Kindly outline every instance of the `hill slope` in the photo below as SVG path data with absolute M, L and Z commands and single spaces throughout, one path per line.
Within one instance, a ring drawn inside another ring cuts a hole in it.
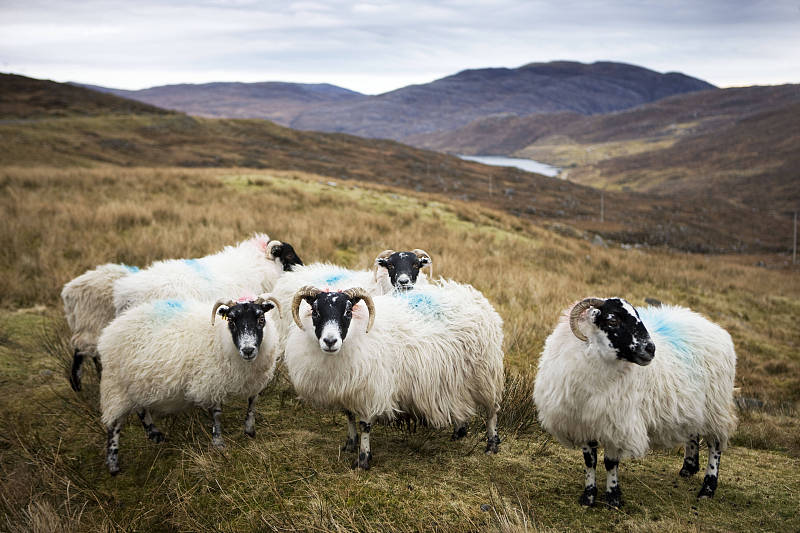
M 618 191 L 604 195 L 605 216 L 599 221 L 600 194 L 592 188 L 510 168 L 485 166 L 440 153 L 417 149 L 392 141 L 367 139 L 346 135 L 292 130 L 267 121 L 207 119 L 178 114 L 164 115 L 141 114 L 59 118 L 5 123 L 0 115 L 0 165 L 38 166 L 45 164 L 60 166 L 93 166 L 104 163 L 125 166 L 242 167 L 308 171 L 338 179 L 352 179 L 438 194 L 502 209 L 518 216 L 548 223 L 563 223 L 622 242 L 655 245 L 666 245 L 684 250 L 711 251 L 785 250 L 790 238 L 790 229 L 768 214 L 751 221 L 752 211 L 721 200 L 710 206 L 705 198 L 673 198 Z
M 267 119 L 286 125 L 305 109 L 324 103 L 349 101 L 364 98 L 364 95 L 331 84 L 309 84 L 274 82 L 250 83 L 228 83 L 220 82 L 204 84 L 182 84 L 161 86 L 135 91 L 116 89 L 87 85 L 85 87 L 152 104 L 163 108 L 177 110 L 199 116 L 233 118 L 256 118 Z
M 704 91 L 675 96 L 625 111 L 588 117 L 572 113 L 550 114 L 525 117 L 498 117 L 476 121 L 456 131 L 417 136 L 408 140 L 415 145 L 439 150 L 472 154 L 498 154 L 532 158 L 567 168 L 568 179 L 595 186 L 625 187 L 632 190 L 682 194 L 710 194 L 733 199 L 752 207 L 785 211 L 799 208 L 800 183 L 795 174 L 800 165 L 800 141 L 796 125 L 799 121 L 800 85 L 736 88 Z

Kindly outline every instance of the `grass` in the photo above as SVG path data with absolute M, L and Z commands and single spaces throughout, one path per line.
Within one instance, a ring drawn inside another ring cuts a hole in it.
M 0 230 L 0 380 L 5 394 L 0 395 L 0 529 L 21 530 L 370 531 L 454 530 L 545 531 L 579 530 L 668 531 L 794 530 L 800 528 L 796 507 L 800 481 L 795 474 L 800 464 L 800 331 L 800 283 L 795 272 L 752 267 L 735 257 L 595 246 L 566 225 L 555 231 L 486 207 L 359 181 L 336 180 L 303 172 L 244 169 L 104 168 L 85 169 L 5 168 L 0 175 L 4 223 Z M 471 283 L 484 292 L 505 319 L 507 379 L 500 429 L 504 441 L 497 457 L 482 455 L 480 420 L 475 420 L 465 441 L 450 442 L 448 432 L 421 428 L 415 433 L 382 426 L 373 433 L 374 466 L 368 473 L 350 470 L 351 457 L 337 450 L 345 436 L 343 415 L 317 411 L 297 401 L 283 373 L 261 400 L 255 440 L 241 434 L 244 405 L 239 399 L 226 406 L 223 421 L 229 447 L 223 452 L 211 449 L 207 416 L 199 412 L 158 421 L 169 441 L 159 446 L 148 442 L 133 418 L 122 434 L 122 474 L 112 479 L 103 466 L 104 433 L 97 414 L 97 385 L 89 364 L 83 393 L 72 393 L 65 377 L 70 351 L 57 295 L 63 282 L 106 260 L 143 265 L 160 258 L 202 256 L 257 231 L 291 242 L 305 262 L 334 259 L 352 267 L 366 267 L 379 250 L 421 247 L 433 255 L 435 273 Z M 744 411 L 731 449 L 724 455 L 718 495 L 713 501 L 695 501 L 701 478 L 686 481 L 676 475 L 683 457 L 679 450 L 656 451 L 643 460 L 622 463 L 621 482 L 627 505 L 620 511 L 599 508 L 583 510 L 576 503 L 583 481 L 581 453 L 561 447 L 538 429 L 529 396 L 539 352 L 561 309 L 577 298 L 589 295 L 621 295 L 640 305 L 647 296 L 692 307 L 729 329 L 738 348 L 737 386 L 758 406 Z

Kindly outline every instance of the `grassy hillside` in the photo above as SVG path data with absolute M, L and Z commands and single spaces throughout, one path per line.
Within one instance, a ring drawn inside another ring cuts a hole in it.
M 67 169 L 5 168 L 0 186 L 5 223 L 0 229 L 0 292 L 3 296 L 0 327 L 0 507 L 6 518 L 3 527 L 12 531 L 116 529 L 226 531 L 253 530 L 325 531 L 500 530 L 678 531 L 793 530 L 800 528 L 795 506 L 800 488 L 800 421 L 797 410 L 800 399 L 800 281 L 795 273 L 744 266 L 734 257 L 598 247 L 489 208 L 352 180 L 329 185 L 329 178 L 300 172 L 245 169 L 124 168 Z M 433 254 L 436 273 L 471 283 L 484 292 L 504 318 L 508 384 L 499 428 L 504 439 L 499 456 L 482 455 L 480 420 L 473 422 L 467 440 L 451 443 L 449 433 L 420 429 L 416 434 L 379 426 L 373 433 L 373 468 L 368 472 L 350 471 L 351 456 L 338 451 L 346 429 L 343 415 L 317 411 L 298 402 L 284 376 L 265 394 L 258 408 L 257 436 L 253 441 L 241 435 L 242 401 L 230 402 L 222 418 L 229 444 L 224 453 L 210 448 L 207 416 L 199 412 L 159 421 L 169 440 L 160 446 L 146 440 L 133 417 L 122 434 L 122 474 L 110 479 L 103 465 L 104 434 L 96 412 L 97 387 L 89 370 L 83 394 L 75 395 L 65 379 L 69 351 L 57 294 L 62 282 L 105 260 L 142 265 L 164 257 L 203 255 L 260 230 L 293 243 L 305 261 L 329 260 L 362 268 L 383 248 L 421 247 Z M 670 449 L 622 465 L 621 482 L 627 503 L 621 512 L 602 508 L 581 510 L 576 503 L 583 483 L 581 453 L 560 447 L 539 430 L 530 403 L 530 387 L 541 347 L 560 310 L 575 299 L 587 295 L 623 295 L 639 306 L 646 296 L 691 306 L 730 330 L 738 350 L 737 384 L 753 408 L 743 411 L 733 447 L 724 455 L 717 498 L 700 502 L 693 499 L 701 480 L 678 478 L 682 452 Z
M 749 87 L 702 91 L 667 98 L 629 110 L 589 117 L 567 113 L 518 117 L 495 117 L 475 122 L 457 131 L 416 137 L 409 141 L 416 146 L 463 153 L 507 154 L 544 161 L 565 168 L 568 180 L 594 186 L 689 196 L 702 194 L 731 199 L 760 212 L 789 212 L 800 207 L 800 181 L 795 178 L 800 162 L 800 137 L 795 125 L 800 118 L 800 84 L 766 87 Z
M 592 239 L 595 234 L 629 244 L 662 245 L 689 251 L 785 253 L 791 240 L 791 228 L 771 213 L 752 218 L 750 209 L 718 199 L 712 203 L 706 197 L 672 198 L 619 191 L 604 193 L 604 218 L 600 221 L 600 194 L 588 187 L 514 169 L 485 166 L 440 153 L 417 149 L 391 141 L 374 140 L 339 134 L 326 134 L 288 129 L 266 121 L 205 119 L 178 114 L 159 115 L 145 113 L 129 115 L 72 116 L 21 120 L 0 118 L 0 166 L 42 166 L 93 167 L 97 165 L 273 168 L 317 173 L 336 179 L 353 179 L 439 194 L 504 210 L 527 220 L 570 226 Z M 71 88 L 89 93 L 93 91 L 75 87 Z

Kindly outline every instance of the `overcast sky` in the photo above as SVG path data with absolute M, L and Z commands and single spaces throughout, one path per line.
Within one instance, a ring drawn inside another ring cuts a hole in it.
M 607 60 L 627 62 L 660 71 L 678 71 L 724 86 L 800 82 L 800 0 L 624 1 L 461 1 L 355 2 L 331 0 L 289 2 L 238 0 L 183 1 L 179 0 L 72 1 L 58 0 L 0 0 L 0 71 L 63 81 L 74 81 L 130 89 L 174 83 L 198 83 L 214 81 L 272 81 L 327 82 L 370 94 L 433 80 L 464 69 L 496 66 L 515 67 L 527 63 L 564 59 L 588 62 Z

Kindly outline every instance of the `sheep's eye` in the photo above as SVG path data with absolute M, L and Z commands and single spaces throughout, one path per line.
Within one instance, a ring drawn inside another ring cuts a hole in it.
M 259 327 L 262 328 L 265 326 L 265 319 L 262 315 L 262 317 L 259 317 L 258 322 L 257 321 Z
M 234 321 L 230 320 L 229 319 L 228 324 L 230 329 L 235 329 L 236 327 L 236 325 Z
M 395 266 L 391 264 L 387 264 L 386 266 L 387 270 L 394 270 Z
M 619 321 L 617 318 L 612 316 L 607 322 L 610 327 L 615 327 L 619 326 Z
M 319 314 L 316 310 L 312 310 L 312 314 L 311 315 L 313 319 L 319 318 Z

